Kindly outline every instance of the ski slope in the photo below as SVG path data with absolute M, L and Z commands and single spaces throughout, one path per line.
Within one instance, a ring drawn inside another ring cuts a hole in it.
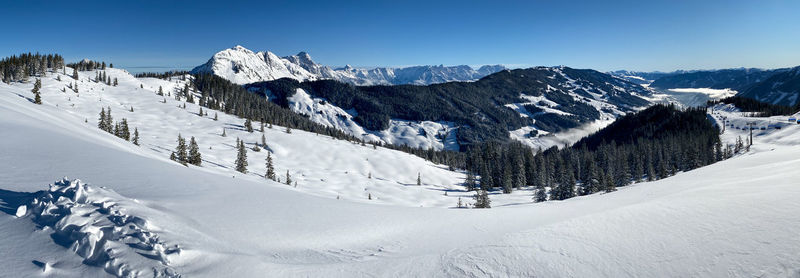
M 31 84 L 0 84 L 0 186 L 0 257 L 0 276 L 29 277 L 183 276 L 188 277 L 531 277 L 791 277 L 800 275 L 800 214 L 800 188 L 795 181 L 800 179 L 800 128 L 797 124 L 757 134 L 752 152 L 659 181 L 642 183 L 621 188 L 616 192 L 534 204 L 524 189 L 509 195 L 492 194 L 493 209 L 452 209 L 460 192 L 461 175 L 400 152 L 349 143 L 294 130 L 289 135 L 279 126 L 264 131 L 280 175 L 289 170 L 298 187 L 267 181 L 262 177 L 265 152 L 248 152 L 251 174 L 237 174 L 233 169 L 235 137 L 254 144 L 262 134 L 239 130 L 242 120 L 219 113 L 219 121 L 196 115 L 197 107 L 167 98 L 166 105 L 153 93 L 159 88 L 182 88 L 181 80 L 136 79 L 117 69 L 108 72 L 121 80 L 118 88 L 85 81 L 79 84 L 80 98 L 59 91 L 70 79 L 63 75 L 61 84 L 50 76 L 43 80 L 43 106 L 29 102 Z M 143 145 L 138 147 L 98 130 L 94 121 L 101 107 L 111 106 L 115 119 L 127 118 L 131 127 L 139 127 Z M 203 153 L 203 167 L 186 167 L 166 159 L 178 133 L 196 137 Z M 46 222 L 33 200 L 46 201 L 71 210 L 56 210 L 57 223 Z M 50 234 L 67 232 L 76 240 L 58 243 Z M 424 186 L 415 186 L 416 173 L 421 172 Z M 125 229 L 147 232 L 147 238 Z M 225 125 L 227 137 L 218 136 Z M 132 104 L 135 112 L 124 112 Z

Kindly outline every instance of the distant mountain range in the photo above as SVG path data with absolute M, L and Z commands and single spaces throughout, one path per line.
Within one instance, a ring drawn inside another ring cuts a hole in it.
M 289 78 L 301 81 L 309 81 L 325 79 L 330 79 L 357 85 L 393 85 L 406 84 L 423 85 L 456 81 L 472 81 L 505 69 L 503 65 L 491 65 L 483 66 L 477 69 L 465 65 L 455 66 L 418 66 L 398 68 L 382 67 L 365 69 L 348 66 L 335 69 L 315 63 L 305 51 L 292 56 L 280 57 L 271 52 L 254 52 L 241 46 L 236 46 L 218 52 L 204 64 L 193 69 L 191 73 L 212 73 L 240 85 L 257 82 L 268 81 L 284 78 Z
M 667 72 L 657 72 L 659 71 L 651 72 L 632 71 L 622 70 L 617 70 L 619 71 L 608 72 L 608 74 L 615 76 L 640 85 L 652 83 L 655 80 L 667 76 L 683 73 L 683 71 Z
M 764 102 L 788 106 L 800 106 L 800 66 L 785 70 L 781 70 L 761 82 L 751 85 L 745 90 L 739 93 L 740 96 L 751 98 Z
M 737 95 L 754 99 L 764 102 L 789 106 L 800 105 L 800 67 L 793 68 L 770 69 L 742 68 L 710 70 L 677 71 L 668 73 L 660 72 L 652 72 L 618 71 L 608 73 L 631 82 L 647 86 L 667 93 L 671 90 L 688 88 L 727 89 L 733 90 Z
M 738 69 L 727 69 L 707 71 L 696 71 L 667 75 L 659 78 L 650 84 L 651 87 L 660 89 L 681 88 L 701 88 L 724 89 L 730 89 L 742 92 L 752 85 L 765 80 L 774 74 L 788 70 L 786 69 L 765 70 L 754 68 L 740 68 Z

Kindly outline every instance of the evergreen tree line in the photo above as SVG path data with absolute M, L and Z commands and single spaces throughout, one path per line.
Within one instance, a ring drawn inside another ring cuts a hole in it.
M 800 100 L 794 107 L 767 103 L 750 98 L 738 96 L 730 97 L 718 100 L 710 100 L 706 103 L 708 107 L 721 103 L 728 104 L 732 104 L 744 112 L 752 112 L 752 116 L 765 117 L 784 115 L 791 115 L 800 110 Z
M 3 82 L 7 83 L 27 80 L 30 76 L 43 76 L 48 69 L 55 71 L 64 67 L 64 58 L 58 54 L 34 54 L 28 53 L 17 56 L 5 57 L 7 58 L 0 59 L 0 78 Z
M 97 71 L 96 73 L 95 80 L 93 80 L 97 83 L 104 83 L 109 86 L 118 86 L 118 78 L 114 77 L 113 79 L 106 74 L 106 71 L 102 70 L 104 71 Z
M 173 76 L 183 76 L 188 75 L 191 73 L 188 71 L 166 71 L 168 72 L 163 72 L 159 73 L 155 72 L 148 72 L 136 73 L 134 76 L 138 78 L 148 77 L 151 78 L 157 78 L 165 80 L 171 80 Z
M 744 149 L 738 145 L 722 146 L 717 129 L 706 118 L 704 109 L 677 110 L 674 106 L 657 105 L 638 113 L 626 115 L 610 126 L 570 147 L 559 149 L 555 147 L 545 150 L 534 150 L 518 142 L 503 144 L 489 142 L 469 149 L 466 155 L 467 180 L 464 185 L 471 190 L 476 190 L 476 205 L 488 206 L 486 191 L 499 189 L 505 194 L 522 187 L 535 187 L 534 201 L 561 200 L 602 191 L 609 192 L 632 183 L 646 180 L 650 181 L 665 178 L 681 171 L 687 171 L 725 159 Z M 680 122 L 680 127 L 672 128 L 675 122 Z M 652 129 L 653 133 L 641 132 Z M 617 141 L 615 137 L 625 138 Z
M 130 131 L 127 119 L 123 118 L 122 120 L 115 123 L 111 114 L 111 109 L 109 106 L 108 109 L 104 108 L 101 108 L 98 121 L 98 128 L 125 140 L 130 141 L 134 144 L 138 146 L 140 144 L 139 137 L 138 128 L 136 128 L 132 134 Z
M 98 62 L 99 61 L 85 60 L 78 61 L 80 62 L 66 64 L 66 66 L 74 69 L 80 71 L 89 71 L 97 69 L 101 70 L 105 70 L 106 68 L 106 64 L 104 61 Z M 113 63 L 112 63 L 108 65 L 109 68 L 113 68 Z

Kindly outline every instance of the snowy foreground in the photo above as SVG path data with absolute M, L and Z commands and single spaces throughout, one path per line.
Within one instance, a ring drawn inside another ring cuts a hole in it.
M 43 80 L 43 106 L 29 102 L 31 84 L 0 84 L 0 230 L 0 277 L 104 277 L 108 276 L 261 277 L 361 277 L 365 276 L 442 277 L 503 277 L 514 276 L 563 277 L 794 277 L 800 275 L 800 184 L 800 128 L 797 124 L 756 132 L 756 143 L 750 153 L 659 181 L 635 184 L 614 192 L 535 204 L 530 202 L 530 191 L 520 190 L 510 195 L 492 195 L 494 209 L 453 209 L 459 196 L 470 202 L 460 185 L 463 175 L 400 152 L 349 143 L 299 131 L 288 134 L 280 126 L 264 131 L 280 177 L 288 169 L 298 187 L 263 180 L 265 151 L 248 153 L 251 173 L 244 175 L 232 171 L 236 136 L 250 144 L 260 141 L 261 133 L 239 130 L 242 120 L 219 113 L 219 121 L 197 115 L 198 107 L 188 103 L 186 111 L 170 96 L 165 104 L 154 93 L 158 86 L 183 87 L 179 82 L 134 78 L 121 71 L 108 72 L 121 79 L 118 88 L 85 81 L 80 84 L 80 97 L 60 89 L 71 79 L 62 75 L 63 85 L 49 76 Z M 115 121 L 124 117 L 143 134 L 140 148 L 96 129 L 96 120 L 100 107 L 112 106 Z M 203 167 L 185 167 L 167 159 L 178 132 L 198 139 L 203 155 Z M 722 114 L 737 123 L 740 112 L 719 109 L 712 119 L 719 120 Z M 746 131 L 727 130 L 722 138 L 729 142 Z M 422 187 L 415 184 L 417 172 L 424 178 Z M 786 118 L 760 119 L 769 124 Z M 220 137 L 222 126 L 227 126 L 227 137 Z

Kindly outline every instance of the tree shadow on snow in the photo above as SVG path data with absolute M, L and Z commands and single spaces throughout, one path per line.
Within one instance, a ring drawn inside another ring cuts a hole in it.
M 32 103 L 36 103 L 34 101 L 34 99 L 30 98 L 20 94 L 16 93 L 14 93 L 18 96 L 27 100 Z

